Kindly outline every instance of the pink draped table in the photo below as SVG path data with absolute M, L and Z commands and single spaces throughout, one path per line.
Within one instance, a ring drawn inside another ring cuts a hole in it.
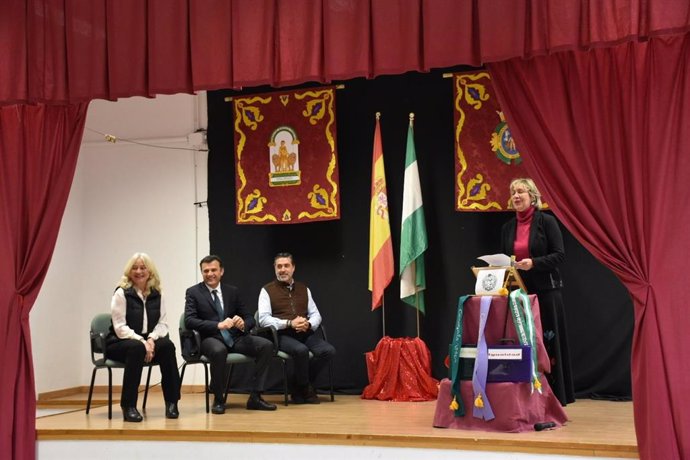
M 452 400 L 450 379 L 441 380 L 433 423 L 433 427 L 505 432 L 519 432 L 533 430 L 536 423 L 553 422 L 557 428 L 567 421 L 567 416 L 560 403 L 551 390 L 546 378 L 541 374 L 542 393 L 532 392 L 530 383 L 520 383 L 504 382 L 498 383 L 488 382 L 486 388 L 486 395 L 492 406 L 495 418 L 489 422 L 472 416 L 473 395 L 472 381 L 462 381 L 460 385 L 461 394 L 466 414 L 462 417 L 456 417 L 450 406 Z M 501 344 L 507 339 L 519 343 L 508 304 L 508 298 L 494 295 L 485 329 L 485 339 L 489 346 Z M 480 296 L 474 296 L 467 299 L 464 304 L 462 345 L 476 345 L 478 341 L 480 302 Z M 537 297 L 530 294 L 530 299 L 536 332 L 538 369 L 541 373 L 550 371 L 550 363 L 544 344 Z

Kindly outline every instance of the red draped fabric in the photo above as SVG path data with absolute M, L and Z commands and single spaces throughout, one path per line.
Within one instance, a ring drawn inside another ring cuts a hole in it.
M 686 390 L 690 375 L 690 362 L 685 355 L 689 345 L 690 317 L 687 306 L 690 290 L 685 267 L 690 247 L 690 208 L 685 203 L 690 165 L 685 139 L 690 130 L 690 36 L 682 35 L 584 52 L 566 52 L 525 61 L 517 59 L 490 65 L 490 71 L 513 134 L 524 153 L 526 166 L 562 222 L 592 254 L 617 274 L 631 293 L 635 311 L 635 325 L 632 352 L 632 376 L 635 423 L 641 459 L 690 459 L 690 393 Z
M 276 0 L 4 0 L 0 17 L 0 104 L 27 102 L 69 102 L 174 93 L 221 88 L 237 88 L 266 84 L 282 86 L 309 81 L 322 82 L 468 64 L 475 65 L 517 57 L 529 57 L 571 49 L 588 49 L 655 35 L 686 31 L 690 25 L 690 4 L 681 1 L 619 0 L 598 3 L 587 0 L 561 0 L 552 3 L 539 0 L 292 0 L 288 2 Z
M 377 345 L 374 351 L 365 353 L 369 383 L 363 390 L 362 399 L 374 399 L 392 401 L 425 401 L 437 399 L 438 391 L 438 381 L 431 376 L 431 354 L 425 342 L 418 337 L 412 338 L 392 338 L 385 335 Z
M 35 390 L 29 324 L 29 313 L 36 299 L 48 269 L 73 178 L 87 110 L 87 103 L 67 107 L 16 105 L 0 107 L 0 217 L 0 252 L 3 258 L 0 269 L 0 386 L 0 459 L 33 459 L 35 455 Z

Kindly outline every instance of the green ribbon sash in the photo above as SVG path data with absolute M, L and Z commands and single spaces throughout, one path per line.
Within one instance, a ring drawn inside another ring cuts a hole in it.
M 465 416 L 465 411 L 462 400 L 460 388 L 461 380 L 458 374 L 460 365 L 460 354 L 462 342 L 462 338 L 463 330 L 462 331 L 464 304 L 471 295 L 460 296 L 458 303 L 455 326 L 452 343 L 450 347 L 450 365 L 449 365 L 451 385 L 451 396 L 453 396 L 453 401 L 451 404 L 451 409 L 456 417 Z
M 521 345 L 529 345 L 531 349 L 531 390 L 533 394 L 535 387 L 541 395 L 542 390 L 537 369 L 537 347 L 536 332 L 531 307 L 531 303 L 527 294 L 521 289 L 513 290 L 509 295 L 509 306 L 512 316 L 514 325 Z

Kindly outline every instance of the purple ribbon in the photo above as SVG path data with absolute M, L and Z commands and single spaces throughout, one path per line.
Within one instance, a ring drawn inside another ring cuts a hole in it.
M 482 296 L 480 303 L 480 320 L 478 336 L 479 338 L 477 346 L 477 356 L 475 360 L 472 383 L 474 394 L 474 402 L 481 394 L 481 400 L 483 403 L 483 407 L 478 407 L 473 401 L 473 417 L 480 418 L 489 421 L 495 418 L 494 414 L 486 394 L 486 386 L 488 370 L 488 349 L 484 333 L 487 319 L 489 314 L 492 298 L 491 296 Z

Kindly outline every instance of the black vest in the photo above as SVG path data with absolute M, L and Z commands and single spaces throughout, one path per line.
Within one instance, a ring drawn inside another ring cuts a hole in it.
M 131 287 L 124 290 L 126 302 L 126 321 L 128 326 L 138 334 L 142 336 L 143 322 L 143 316 L 144 304 L 134 288 Z M 160 293 L 156 290 L 152 290 L 146 299 L 147 329 L 147 333 L 151 332 L 160 319 L 161 299 Z
M 133 287 L 123 289 L 126 302 L 126 323 L 133 331 L 139 335 L 145 335 L 142 333 L 143 325 L 143 321 L 144 303 L 138 295 Z M 161 294 L 154 288 L 146 299 L 147 329 L 147 334 L 151 333 L 153 329 L 160 319 L 161 311 Z M 107 341 L 117 340 L 117 337 L 111 324 L 109 340 Z

